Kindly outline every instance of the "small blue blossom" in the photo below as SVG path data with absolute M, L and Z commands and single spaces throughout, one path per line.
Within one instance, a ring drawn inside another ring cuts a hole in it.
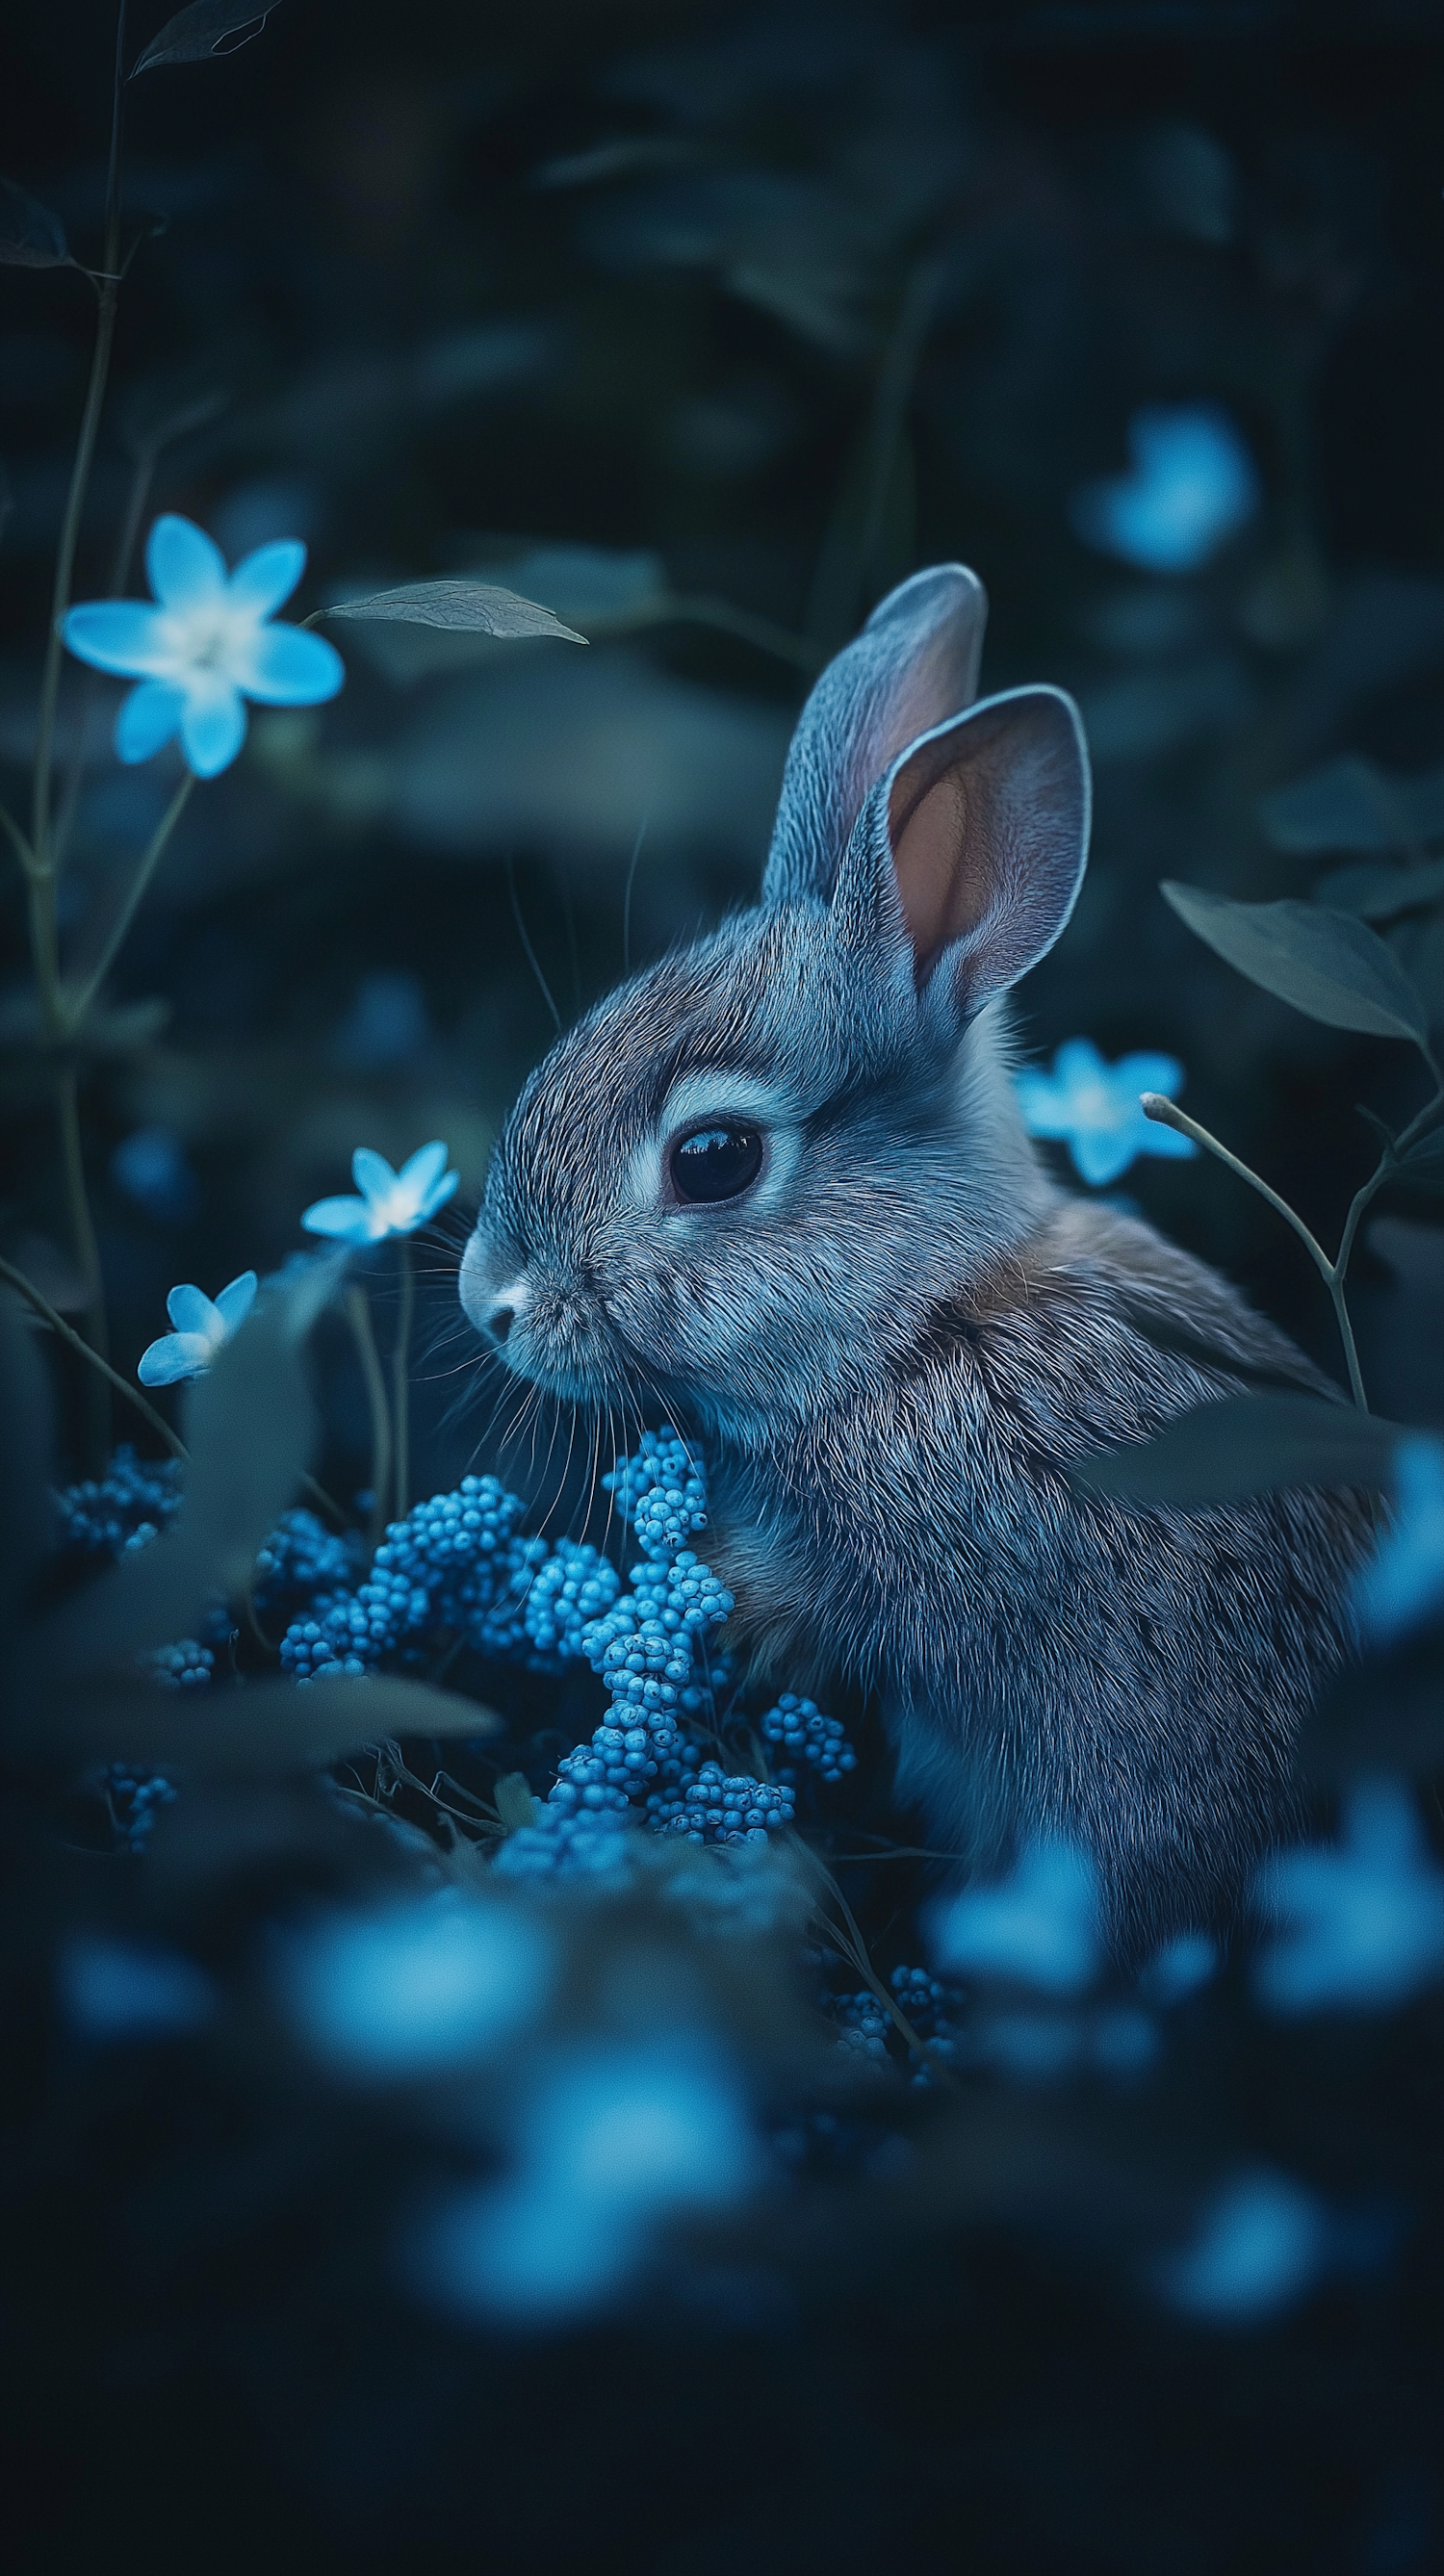
M 531 2022 L 545 1998 L 555 1970 L 552 1942 L 541 1926 L 512 1906 L 444 1893 L 366 1913 L 338 1914 L 289 1939 L 281 1960 L 286 2009 L 312 2052 L 340 2072 L 359 2080 L 404 2080 L 441 2076 L 470 2065 Z
M 228 575 L 224 558 L 210 537 L 185 518 L 167 514 L 156 520 L 147 539 L 146 566 L 156 605 L 120 600 L 78 604 L 63 618 L 63 639 L 77 657 L 106 672 L 139 679 L 120 707 L 115 732 L 116 754 L 128 764 L 148 760 L 179 732 L 184 757 L 195 776 L 211 778 L 229 766 L 239 753 L 248 727 L 245 700 L 285 706 L 314 704 L 335 696 L 345 681 L 344 663 L 329 641 L 297 627 L 274 622 L 274 611 L 291 595 L 305 567 L 306 547 L 298 540 L 278 540 L 255 549 Z
M 1174 1058 L 1150 1051 L 1130 1055 L 1109 1066 L 1088 1038 L 1066 1041 L 1055 1053 L 1051 1073 L 1027 1066 L 1015 1073 L 1015 1088 L 1027 1132 L 1035 1137 L 1067 1141 L 1078 1174 L 1092 1187 L 1114 1182 L 1140 1154 L 1185 1158 L 1197 1152 L 1193 1140 L 1144 1116 L 1139 1095 L 1150 1090 L 1171 1098 L 1183 1087 L 1184 1069 Z
M 397 1172 L 381 1154 L 362 1146 L 355 1150 L 351 1168 L 359 1195 L 326 1197 L 307 1208 L 300 1221 L 305 1230 L 359 1245 L 411 1234 L 449 1201 L 459 1184 L 459 1173 L 447 1169 L 448 1147 L 437 1140 L 417 1150 Z
M 1087 1853 L 1065 1841 L 1039 1842 L 1023 1853 L 1010 1877 L 993 1885 L 968 1887 L 943 1905 L 934 1921 L 935 1946 L 942 1967 L 953 1972 L 1011 1980 L 1053 1995 L 1075 1994 L 1093 1982 L 1102 1964 L 1097 1932 L 1098 1898 L 1096 1871 Z
M 1394 1453 L 1393 1476 L 1397 1515 L 1359 1579 L 1354 1597 L 1367 1642 L 1383 1648 L 1394 1644 L 1444 1608 L 1444 1442 L 1422 1433 L 1402 1439 Z
M 1070 513 L 1074 531 L 1088 543 L 1146 571 L 1184 575 L 1199 568 L 1257 512 L 1260 496 L 1258 476 L 1248 449 L 1228 416 L 1214 406 L 1144 407 L 1129 424 L 1130 474 L 1086 484 L 1075 494 Z
M 1345 1805 L 1343 1847 L 1294 1850 L 1279 1855 L 1261 1872 L 1254 1893 L 1262 1911 L 1282 1928 L 1282 1937 L 1263 1950 L 1255 1967 L 1255 1987 L 1265 2006 L 1285 2015 L 1329 2009 L 1383 2010 L 1405 2002 L 1417 1989 L 1444 1976 L 1444 1875 L 1429 1850 L 1413 1801 L 1401 1782 L 1381 1778 L 1356 1785 Z
M 412 2281 L 434 2304 L 541 2325 L 602 2308 L 624 2290 L 652 2253 L 658 2230 L 672 2217 L 730 2207 L 752 2190 L 760 2176 L 762 2158 L 731 2068 L 709 2046 L 680 2040 L 633 2046 L 576 2046 L 543 2070 L 523 2096 L 515 2131 L 516 2169 L 509 2179 L 457 2194 L 437 2211 L 412 2248 Z
M 1155 2283 L 1166 2302 L 1189 2316 L 1224 2325 L 1247 2325 L 1288 2307 L 1304 2294 L 1328 2266 L 1332 2233 L 1328 2212 L 1314 2195 L 1285 2175 L 1260 2169 L 1241 2173 L 1222 2188 L 1204 2212 L 1193 2244 L 1156 2267 Z
M 136 1372 L 146 1386 L 165 1386 L 204 1373 L 223 1346 L 243 1324 L 251 1310 L 258 1286 L 256 1271 L 247 1270 L 221 1290 L 213 1301 L 192 1284 L 177 1285 L 169 1293 L 166 1309 L 176 1330 L 152 1343 L 142 1355 Z

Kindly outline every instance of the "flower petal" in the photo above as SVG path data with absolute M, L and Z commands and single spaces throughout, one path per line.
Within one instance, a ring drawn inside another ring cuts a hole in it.
M 186 701 L 184 691 L 170 680 L 152 678 L 141 681 L 122 701 L 114 731 L 114 746 L 120 761 L 132 764 L 149 760 L 179 729 Z
M 1121 1176 L 1133 1160 L 1139 1147 L 1132 1133 L 1084 1129 L 1071 1135 L 1070 1148 L 1075 1166 L 1085 1182 L 1094 1187 L 1104 1186 Z
M 241 631 L 227 651 L 226 667 L 238 686 L 259 703 L 283 705 L 310 705 L 334 697 L 343 686 L 346 674 L 341 656 L 329 642 L 298 627 L 284 624 L 267 624 Z
M 247 720 L 243 701 L 233 682 L 218 672 L 192 668 L 185 675 L 185 702 L 180 727 L 184 754 L 195 776 L 213 778 L 232 763 L 245 739 Z
M 353 1180 L 369 1206 L 390 1195 L 399 1177 L 385 1157 L 372 1149 L 363 1146 L 354 1150 L 352 1161 Z
M 427 1195 L 419 1210 L 419 1221 L 428 1221 L 453 1195 L 459 1184 L 460 1174 L 453 1170 L 444 1175 Z
M 348 1195 L 330 1197 L 314 1203 L 304 1211 L 300 1220 L 303 1229 L 317 1234 L 360 1243 L 374 1240 L 371 1209 L 364 1199 Z
M 258 1274 L 252 1269 L 241 1274 L 218 1293 L 214 1302 L 217 1311 L 223 1320 L 228 1339 L 236 1331 L 250 1313 L 257 1292 Z
M 1199 1150 L 1193 1138 L 1163 1124 L 1150 1121 L 1147 1125 L 1147 1132 L 1137 1140 L 1137 1151 L 1157 1156 L 1185 1158 L 1196 1154 Z
M 426 1196 L 447 1163 L 448 1149 L 444 1142 L 431 1142 L 414 1152 L 402 1166 L 397 1177 L 402 1189 L 419 1204 Z
M 181 666 L 176 653 L 170 620 L 152 605 L 133 601 L 84 602 L 68 611 L 62 623 L 62 636 L 69 650 L 93 667 L 123 676 L 172 677 Z
M 1186 1071 L 1180 1061 L 1162 1052 L 1145 1051 L 1126 1056 L 1113 1067 L 1113 1076 L 1121 1088 L 1136 1093 L 1150 1091 L 1173 1097 L 1183 1086 Z
M 212 1300 L 193 1284 L 181 1284 L 172 1288 L 167 1299 L 167 1313 L 179 1333 L 192 1336 L 201 1336 L 214 1343 L 222 1337 L 224 1325 Z
M 253 614 L 258 620 L 270 616 L 291 595 L 301 578 L 307 560 L 307 548 L 301 540 L 274 540 L 257 548 L 243 559 L 229 579 L 229 605 Z
M 203 1335 L 186 1332 L 176 1332 L 159 1339 L 148 1347 L 138 1363 L 137 1375 L 143 1385 L 164 1386 L 204 1372 L 213 1356 L 213 1344 Z
M 174 514 L 164 514 L 151 527 L 146 550 L 146 569 L 154 595 L 167 609 L 183 610 L 220 605 L 229 586 L 224 558 L 212 539 L 191 521 Z

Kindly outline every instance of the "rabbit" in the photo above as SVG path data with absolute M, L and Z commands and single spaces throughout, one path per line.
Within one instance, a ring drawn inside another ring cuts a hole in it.
M 1264 1376 L 1337 1391 L 1219 1276 L 1135 1219 L 1058 1187 L 1025 1134 L 1011 1081 L 1007 993 L 1064 932 L 1087 862 L 1091 777 L 1078 709 L 1057 687 L 1023 687 L 974 703 L 987 600 L 974 574 L 952 563 L 920 572 L 886 597 L 813 687 L 788 755 L 760 904 L 628 979 L 559 1040 L 525 1085 L 499 1136 L 459 1283 L 466 1317 L 520 1378 L 595 1416 L 656 1406 L 701 1445 L 709 1489 L 708 1561 L 737 1597 L 733 1625 L 757 1671 L 814 1692 L 844 1680 L 875 1694 L 895 1757 L 898 1798 L 921 1808 L 929 1844 L 967 1873 L 992 1873 L 1033 1840 L 1064 1837 L 1093 1856 L 1111 1953 L 1134 1961 L 1180 1930 L 1227 1922 L 1261 1854 L 1299 1825 L 1292 1752 L 1302 1714 L 1351 1646 L 1347 1577 L 1368 1542 L 1362 1497 L 1300 1490 L 1190 1515 L 1085 1499 L 1068 1486 L 1068 1464 Z

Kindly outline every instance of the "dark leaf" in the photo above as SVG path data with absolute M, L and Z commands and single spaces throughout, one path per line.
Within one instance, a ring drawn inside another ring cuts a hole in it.
M 661 135 L 641 135 L 608 139 L 580 152 L 554 158 L 537 168 L 531 184 L 539 189 L 565 189 L 611 182 L 687 166 L 699 158 L 700 147 L 692 140 Z
M 1390 920 L 1433 904 L 1444 892 L 1444 859 L 1409 867 L 1379 863 L 1360 863 L 1335 870 L 1318 881 L 1311 891 L 1315 902 L 1371 920 Z
M 1262 826 L 1276 847 L 1298 854 L 1347 849 L 1370 853 L 1396 850 L 1444 831 L 1444 769 L 1411 778 L 1394 777 L 1363 756 L 1345 755 L 1262 799 L 1259 809 Z
M 1425 1778 L 1444 1769 L 1444 1641 L 1437 1627 L 1409 1641 L 1396 1652 L 1352 1670 L 1337 1685 L 1307 1727 L 1299 1750 L 1306 1775 L 1324 1787 L 1338 1787 L 1360 1773 L 1390 1769 Z
M 323 612 L 329 618 L 395 621 L 459 632 L 480 633 L 504 638 L 549 637 L 584 643 L 587 639 L 562 624 L 551 610 L 507 590 L 465 577 L 449 577 L 415 584 L 334 605 Z
M 36 268 L 69 264 L 69 253 L 64 228 L 56 215 L 13 182 L 0 179 L 0 263 Z
M 502 1722 L 488 1707 L 467 1698 L 392 1677 L 344 1677 L 303 1686 L 288 1680 L 263 1681 L 201 1693 L 170 1690 L 137 1676 L 111 1675 L 37 1703 L 33 1721 L 20 1730 L 15 1751 L 69 1764 L 116 1760 L 154 1764 L 173 1777 L 205 1773 L 269 1776 L 319 1768 L 384 1739 L 482 1737 L 498 1732 Z
M 536 1821 L 536 1803 L 525 1775 L 520 1772 L 511 1772 L 498 1779 L 494 1791 L 495 1806 L 508 1834 L 530 1826 Z
M 138 58 L 129 77 L 134 78 L 145 70 L 165 65 L 193 63 L 231 53 L 260 33 L 279 0 L 266 0 L 264 7 L 246 6 L 246 0 L 194 0 L 192 4 L 167 21 Z
M 1184 923 L 1220 956 L 1255 983 L 1315 1019 L 1332 1026 L 1419 1042 L 1427 1040 L 1428 1016 L 1423 999 L 1387 944 L 1356 917 L 1297 900 L 1249 905 L 1176 882 L 1164 881 L 1160 890 Z
M 1414 1186 L 1435 1190 L 1444 1188 L 1444 1127 L 1439 1127 L 1423 1138 L 1400 1159 L 1394 1178 Z
M 1235 1397 L 1203 1405 L 1181 1416 L 1151 1440 L 1087 1457 L 1068 1469 L 1068 1484 L 1080 1495 L 1157 1508 L 1204 1510 L 1290 1487 L 1381 1489 L 1389 1483 L 1394 1445 L 1406 1435 L 1402 1427 L 1319 1397 L 1281 1394 Z

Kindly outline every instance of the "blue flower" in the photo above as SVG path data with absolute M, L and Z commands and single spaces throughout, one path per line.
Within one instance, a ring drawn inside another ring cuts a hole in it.
M 1303 1849 L 1280 1854 L 1261 1872 L 1255 1894 L 1262 1910 L 1282 1928 L 1283 1937 L 1264 1949 L 1255 1968 L 1255 1986 L 1264 2004 L 1280 2014 L 1296 2014 L 1331 2008 L 1378 2011 L 1402 2003 L 1420 1987 L 1444 1975 L 1444 1875 L 1432 1858 L 1410 1796 L 1400 1782 L 1379 1778 L 1356 1786 L 1344 1807 L 1344 1847 Z
M 306 562 L 306 547 L 298 540 L 277 540 L 250 553 L 229 576 L 219 548 L 199 527 L 177 515 L 163 515 L 151 528 L 145 562 L 157 605 L 120 600 L 77 604 L 63 618 L 63 637 L 71 652 L 98 669 L 139 679 L 120 707 L 114 736 L 117 755 L 128 764 L 148 760 L 179 732 L 186 762 L 197 777 L 212 778 L 232 763 L 246 738 L 246 697 L 266 705 L 310 705 L 333 697 L 344 683 L 345 665 L 330 642 L 296 627 L 272 622 L 275 611 L 297 586 Z
M 204 1373 L 221 1348 L 244 1323 L 254 1301 L 258 1284 L 256 1271 L 250 1269 L 228 1284 L 213 1301 L 192 1284 L 177 1285 L 168 1294 L 167 1311 L 176 1330 L 152 1343 L 142 1355 L 136 1372 L 146 1386 L 163 1386 Z
M 414 2250 L 417 2287 L 444 2306 L 546 2324 L 603 2306 L 644 2266 L 660 2228 L 674 2216 L 724 2209 L 749 2193 L 759 2179 L 761 2158 L 732 2070 L 705 2043 L 661 2040 L 649 2044 L 573 2046 L 545 2069 L 521 2101 L 516 2126 L 517 2167 L 505 2181 L 459 2193 L 439 2209 Z
M 459 1173 L 445 1169 L 449 1148 L 437 1140 L 416 1151 L 397 1173 L 381 1154 L 361 1146 L 353 1154 L 352 1169 L 359 1196 L 334 1196 L 311 1204 L 300 1221 L 306 1230 L 357 1244 L 373 1243 L 394 1235 L 408 1235 L 428 1220 L 450 1199 L 459 1184 Z
M 1247 447 L 1227 415 L 1212 406 L 1148 407 L 1136 413 L 1128 426 L 1132 472 L 1085 485 L 1074 495 L 1070 515 L 1075 532 L 1091 545 L 1149 571 L 1180 574 L 1197 570 L 1256 513 L 1260 497 L 1257 473 Z
M 1394 1484 L 1398 1515 L 1371 1562 L 1363 1570 L 1356 1589 L 1356 1604 L 1366 1638 L 1376 1646 L 1390 1646 L 1444 1607 L 1444 1441 L 1420 1433 L 1400 1442 L 1394 1454 Z
M 1238 2174 L 1219 2191 L 1204 2213 L 1192 2244 L 1157 2267 L 1156 2284 L 1169 2304 L 1184 2313 L 1218 2324 L 1246 2324 L 1286 2308 L 1304 2294 L 1327 2267 L 1333 2232 L 1327 2211 L 1314 2195 L 1287 2176 L 1261 2168 Z
M 1051 1074 L 1029 1066 L 1015 1074 L 1015 1087 L 1027 1131 L 1035 1137 L 1067 1141 L 1079 1176 L 1094 1187 L 1114 1182 L 1140 1154 L 1187 1157 L 1197 1150 L 1191 1139 L 1146 1117 L 1139 1103 L 1142 1092 L 1153 1091 L 1172 1098 L 1182 1086 L 1185 1072 L 1175 1058 L 1143 1051 L 1108 1065 L 1090 1040 L 1080 1037 L 1062 1044 L 1055 1054 Z
M 1070 1844 L 1058 1841 L 1037 1843 L 1022 1855 L 1010 1877 L 998 1883 L 967 1888 L 947 1903 L 935 1922 L 935 1944 L 940 1964 L 949 1971 L 1013 1980 L 1046 1993 L 1065 1995 L 1081 1991 L 1093 1981 L 1102 1963 L 1097 1934 L 1098 1900 L 1096 1873 L 1088 1854 Z

